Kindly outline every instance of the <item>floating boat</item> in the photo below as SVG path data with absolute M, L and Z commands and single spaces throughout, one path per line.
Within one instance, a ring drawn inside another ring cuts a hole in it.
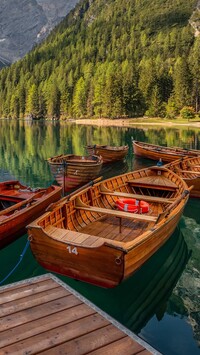
M 98 145 L 89 145 L 86 147 L 88 154 L 94 154 L 102 157 L 103 159 L 103 163 L 109 163 L 122 160 L 125 158 L 128 153 L 129 148 L 128 145 L 120 146 L 99 145 Z
M 180 176 L 186 183 L 189 187 L 193 186 L 193 187 L 190 194 L 191 197 L 200 198 L 200 156 L 198 157 L 191 158 L 189 157 L 180 159 L 166 165 L 164 166 L 170 169 Z
M 65 155 L 60 155 L 52 157 L 47 160 L 50 166 L 51 172 L 55 179 L 59 185 L 63 186 L 65 192 L 67 192 L 90 181 L 98 176 L 100 172 L 102 167 L 103 161 L 101 157 L 95 155 L 85 156 L 81 156 L 70 154 Z
M 62 188 L 58 186 L 53 185 L 47 188 L 38 188 L 32 189 L 26 186 L 22 185 L 19 181 L 15 180 L 9 181 L 0 182 L 0 249 L 4 247 L 9 244 L 20 236 L 26 233 L 26 225 L 31 222 L 41 214 L 45 211 L 49 204 L 58 200 L 61 198 L 61 194 Z
M 189 190 L 185 182 L 176 174 L 167 168 L 154 166 L 110 178 L 101 182 L 91 183 L 92 186 L 87 186 L 51 205 L 48 211 L 38 219 L 27 226 L 32 253 L 40 265 L 49 271 L 54 272 L 103 287 L 111 288 L 116 286 L 129 277 L 145 263 L 165 242 L 173 232 L 178 223 L 189 196 Z M 117 201 L 122 198 L 137 199 L 138 212 L 128 212 L 117 209 Z M 142 213 L 140 206 L 140 201 L 144 201 L 149 204 L 148 212 Z
M 135 155 L 136 156 L 154 160 L 158 160 L 162 159 L 163 162 L 170 162 L 178 159 L 182 157 L 194 157 L 200 155 L 200 150 L 189 149 L 185 149 L 176 147 L 169 147 L 161 146 L 143 142 L 132 140 L 133 151 Z

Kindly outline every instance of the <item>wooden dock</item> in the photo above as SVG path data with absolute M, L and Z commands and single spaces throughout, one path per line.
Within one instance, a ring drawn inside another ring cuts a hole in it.
M 138 354 L 142 355 L 153 354 L 160 354 L 158 352 L 126 328 L 121 325 L 52 274 L 46 274 L 41 276 L 33 278 L 9 285 L 0 288 L 0 354 L 24 355 L 27 354 L 48 354 L 46 355 L 69 354 L 77 355 L 86 354 L 127 354 Z

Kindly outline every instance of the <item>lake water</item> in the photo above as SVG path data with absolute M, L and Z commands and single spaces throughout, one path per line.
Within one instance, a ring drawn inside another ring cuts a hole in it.
M 174 233 L 161 249 L 136 273 L 130 278 L 114 289 L 104 289 L 78 281 L 57 275 L 61 279 L 129 329 L 135 333 L 163 354 L 195 355 L 200 353 L 200 281 L 199 277 L 200 273 L 200 201 L 196 199 L 189 199 L 181 220 Z M 142 126 L 137 128 L 97 127 L 60 123 L 0 120 L 0 182 L 12 178 L 18 179 L 23 183 L 32 187 L 45 187 L 54 182 L 46 159 L 52 156 L 64 153 L 71 153 L 79 155 L 86 155 L 85 144 L 100 144 L 121 145 L 128 144 L 130 148 L 126 162 L 113 164 L 103 169 L 103 177 L 108 177 L 154 164 L 150 160 L 136 159 L 133 154 L 131 144 L 131 137 L 137 140 L 163 145 L 200 149 L 200 133 L 198 129 L 182 128 L 163 128 Z M 18 262 L 27 240 L 27 234 L 0 251 L 0 282 Z M 28 249 L 23 259 L 16 270 L 3 284 L 8 284 L 45 273 L 44 269 L 39 266 Z

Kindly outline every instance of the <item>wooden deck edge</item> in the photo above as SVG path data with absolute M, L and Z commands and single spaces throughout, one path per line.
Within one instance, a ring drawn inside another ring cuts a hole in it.
M 99 308 L 83 296 L 68 285 L 64 283 L 64 282 L 54 275 L 50 273 L 47 273 L 42 275 L 34 277 L 20 281 L 0 287 L 0 291 L 4 290 L 20 285 L 26 284 L 30 282 L 38 281 L 43 280 L 41 281 L 47 280 L 50 278 L 56 282 L 58 284 L 70 292 L 76 297 L 80 299 L 80 300 L 91 308 L 93 309 L 99 314 L 107 320 L 114 326 L 123 332 L 132 339 L 142 346 L 151 353 L 155 355 L 162 355 L 160 352 L 155 349 L 149 344 L 139 337 L 137 335 L 121 324 L 105 312 Z

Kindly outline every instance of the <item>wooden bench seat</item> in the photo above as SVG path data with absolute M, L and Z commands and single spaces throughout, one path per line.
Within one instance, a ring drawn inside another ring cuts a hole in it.
M 58 228 L 52 225 L 48 225 L 45 229 L 46 232 L 54 239 L 62 242 L 68 244 L 72 244 L 75 246 L 83 246 L 89 248 L 96 248 L 101 246 L 106 242 L 103 238 L 88 234 L 75 231 L 68 230 L 66 229 Z
M 75 208 L 79 210 L 83 210 L 91 212 L 104 213 L 102 214 L 112 215 L 121 218 L 125 218 L 141 220 L 143 221 L 156 222 L 158 217 L 141 214 L 138 214 L 115 210 L 104 208 L 94 206 L 80 205 L 76 205 Z
M 133 186 L 138 187 L 159 190 L 163 190 L 170 191 L 174 192 L 177 188 L 178 190 L 178 186 L 170 184 L 162 184 L 144 181 L 137 179 L 139 180 L 129 180 L 128 183 L 130 186 L 135 187 Z
M 174 201 L 173 199 L 160 197 L 144 195 L 128 193 L 115 191 L 114 192 L 110 191 L 111 192 L 105 191 L 101 191 L 101 194 L 109 195 L 119 197 L 129 198 L 133 198 L 139 200 L 143 200 L 147 202 L 152 202 L 172 204 Z

